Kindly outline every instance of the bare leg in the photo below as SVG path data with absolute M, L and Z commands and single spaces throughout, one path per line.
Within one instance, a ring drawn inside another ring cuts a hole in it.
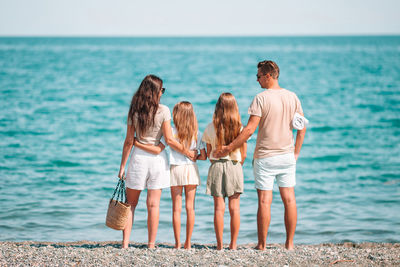
M 257 189 L 258 197 L 258 204 L 257 221 L 258 239 L 258 243 L 255 249 L 262 250 L 264 250 L 266 246 L 266 242 L 268 230 L 270 223 L 271 215 L 270 210 L 271 212 L 272 194 L 272 190 L 261 190 Z
M 237 239 L 239 231 L 240 225 L 240 194 L 237 193 L 230 197 L 229 198 L 229 210 L 231 218 L 230 223 L 231 237 L 231 241 L 229 247 L 230 249 L 235 250 L 237 247 Z
M 181 246 L 180 240 L 181 224 L 181 219 L 182 199 L 182 194 L 183 186 L 171 186 L 171 195 L 173 206 L 173 226 L 175 241 L 175 248 L 179 249 Z
M 187 216 L 186 227 L 186 240 L 184 246 L 185 249 L 190 249 L 191 247 L 191 238 L 194 226 L 195 218 L 195 208 L 194 210 L 195 204 L 195 197 L 197 185 L 186 185 L 185 188 L 185 192 L 186 212 Z
M 217 250 L 222 250 L 223 248 L 223 237 L 224 219 L 225 203 L 225 199 L 222 197 L 215 197 L 214 195 L 214 226 L 216 235 L 217 243 Z
M 285 248 L 289 250 L 293 249 L 294 245 L 293 241 L 297 222 L 297 209 L 295 197 L 294 187 L 280 187 L 279 189 L 284 206 L 285 210 L 284 221 L 285 219 L 286 237 Z
M 142 190 L 136 190 L 128 188 L 126 188 L 127 200 L 127 202 L 132 206 L 128 215 L 127 224 L 123 232 L 122 248 L 128 248 L 129 244 L 129 240 L 132 228 L 134 216 L 135 209 L 138 203 L 139 198 L 141 191 Z
M 147 195 L 147 202 L 148 218 L 147 222 L 148 228 L 148 248 L 154 248 L 155 246 L 155 241 L 158 228 L 159 220 L 159 206 L 162 189 L 156 189 L 154 190 L 148 190 Z

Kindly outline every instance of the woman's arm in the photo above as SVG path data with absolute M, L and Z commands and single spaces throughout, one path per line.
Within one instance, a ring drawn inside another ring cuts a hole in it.
M 204 149 L 200 149 L 200 153 L 197 157 L 197 160 L 205 160 L 207 159 L 207 155 L 205 149 L 203 148 Z
M 157 155 L 161 153 L 165 148 L 164 143 L 163 145 L 160 141 L 159 144 L 157 146 L 149 144 L 144 144 L 140 143 L 135 137 L 134 142 L 134 146 L 135 146 L 143 150 L 152 154 L 153 154 Z
M 126 163 L 129 157 L 132 147 L 134 143 L 134 139 L 135 129 L 133 125 L 127 125 L 127 130 L 126 137 L 124 142 L 122 155 L 121 160 L 120 168 L 118 176 L 121 180 L 124 177 L 125 173 L 125 169 Z
M 240 149 L 241 157 L 241 165 L 243 165 L 247 155 L 247 144 L 246 142 L 244 143 L 243 144 Z
M 197 155 L 197 151 L 190 151 L 184 148 L 183 144 L 182 144 L 176 141 L 172 134 L 172 130 L 170 122 L 170 120 L 166 121 L 164 121 L 162 125 L 162 129 L 165 141 L 171 148 L 180 153 L 188 157 L 191 161 L 196 161 Z

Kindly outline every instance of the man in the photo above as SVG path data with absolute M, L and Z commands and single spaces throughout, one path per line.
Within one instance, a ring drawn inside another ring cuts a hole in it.
M 296 112 L 303 116 L 303 113 L 300 101 L 294 93 L 280 87 L 278 82 L 279 74 L 279 68 L 275 62 L 271 61 L 263 61 L 258 63 L 258 67 L 257 80 L 262 88 L 267 89 L 256 95 L 248 110 L 250 117 L 247 125 L 240 134 L 234 141 L 217 152 L 215 156 L 220 157 L 240 147 L 255 131 L 259 125 L 259 128 L 254 155 L 253 167 L 255 179 L 255 185 L 258 195 L 257 229 L 258 231 L 258 243 L 255 249 L 264 250 L 266 246 L 266 241 L 270 219 L 270 211 L 272 200 L 272 193 L 274 181 L 276 179 L 285 210 L 285 214 L 284 218 L 286 231 L 286 240 L 285 247 L 290 250 L 294 248 L 293 241 L 297 220 L 297 211 L 294 188 L 296 182 L 295 178 L 296 162 L 299 155 L 306 131 L 305 127 L 301 130 L 297 130 L 296 142 L 294 146 L 293 139 L 293 131 L 292 120 Z

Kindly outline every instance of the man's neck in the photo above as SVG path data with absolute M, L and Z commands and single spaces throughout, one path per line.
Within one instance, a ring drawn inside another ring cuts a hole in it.
M 271 90 L 280 90 L 282 89 L 279 84 L 277 80 L 272 80 L 268 85 L 267 83 L 267 87 L 264 89 Z

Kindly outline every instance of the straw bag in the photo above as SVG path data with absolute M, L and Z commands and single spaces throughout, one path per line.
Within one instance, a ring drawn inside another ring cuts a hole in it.
M 119 179 L 118 183 L 111 198 L 109 202 L 107 214 L 106 219 L 106 226 L 116 230 L 123 230 L 127 223 L 128 216 L 130 209 L 130 205 L 126 203 L 126 199 L 125 182 L 123 179 Z M 116 200 L 114 198 L 117 193 Z M 123 198 L 125 199 L 123 202 Z

